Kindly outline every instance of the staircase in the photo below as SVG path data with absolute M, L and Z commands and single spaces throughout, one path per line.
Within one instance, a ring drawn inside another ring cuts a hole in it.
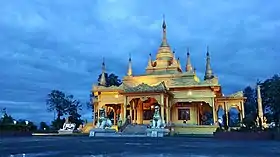
M 92 128 L 94 128 L 92 121 L 91 123 L 88 123 L 83 127 L 82 132 L 85 133 L 89 133 Z
M 122 132 L 122 134 L 127 135 L 145 135 L 146 133 L 147 125 L 142 125 L 130 124 L 126 126 L 126 127 Z

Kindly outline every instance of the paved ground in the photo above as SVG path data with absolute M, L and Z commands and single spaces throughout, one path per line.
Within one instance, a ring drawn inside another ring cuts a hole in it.
M 76 156 L 83 157 L 120 157 L 122 156 L 133 157 L 185 157 L 189 156 L 194 157 L 280 157 L 280 142 L 266 141 L 221 141 L 209 138 L 194 138 L 178 137 L 158 138 L 160 139 L 152 138 L 100 138 L 78 137 L 37 137 L 3 138 L 0 139 L 0 157 L 10 157 L 12 153 L 16 157 L 21 156 L 25 153 L 25 157 L 42 156 L 52 156 L 57 157 L 61 156 L 66 157 Z

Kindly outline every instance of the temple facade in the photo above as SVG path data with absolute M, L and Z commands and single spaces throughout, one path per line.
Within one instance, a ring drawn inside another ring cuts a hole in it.
M 191 63 L 191 59 L 189 50 L 187 50 L 186 59 L 186 65 L 182 68 L 179 58 L 175 58 L 175 53 L 168 44 L 166 33 L 167 27 L 164 19 L 162 27 L 162 40 L 157 52 L 155 61 L 152 58 L 152 54 L 150 54 L 147 62 L 146 73 L 142 75 L 133 75 L 132 60 L 129 56 L 127 76 L 124 76 L 121 86 L 107 86 L 105 75 L 105 62 L 102 63 L 102 73 L 100 81 L 98 85 L 94 85 L 92 91 L 94 95 L 94 100 L 95 117 L 98 118 L 98 109 L 104 107 L 108 113 L 112 118 L 113 123 L 117 125 L 118 120 L 126 121 L 128 119 L 135 124 L 149 124 L 152 118 L 155 105 L 159 105 L 162 118 L 168 126 L 172 127 L 174 132 L 180 134 L 205 134 L 212 133 L 217 127 L 218 113 L 219 109 L 223 109 L 225 117 L 228 117 L 229 109 L 234 107 L 239 111 L 240 121 L 244 118 L 244 98 L 242 92 L 238 92 L 228 96 L 222 95 L 222 88 L 212 70 L 210 62 L 210 54 L 208 48 L 206 53 L 205 74 L 203 81 L 199 79 L 194 68 Z M 228 119 L 225 123 L 229 123 Z

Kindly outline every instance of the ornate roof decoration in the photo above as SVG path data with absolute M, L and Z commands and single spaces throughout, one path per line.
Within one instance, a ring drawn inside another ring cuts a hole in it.
M 245 96 L 243 95 L 243 91 L 239 91 L 233 94 L 229 95 L 229 97 L 238 98 Z
M 123 82 L 120 86 L 111 86 L 107 87 L 103 86 L 95 86 L 93 87 L 94 91 L 107 90 L 105 91 L 110 90 L 108 91 L 113 90 L 122 90 L 124 85 L 123 86 Z
M 149 84 L 142 83 L 138 85 L 133 87 L 126 85 L 123 86 L 123 88 L 124 92 L 128 93 L 137 92 L 142 92 L 140 93 L 149 92 L 155 93 L 162 92 L 166 92 L 167 90 L 164 82 L 162 82 L 157 85 L 153 86 L 147 85 Z

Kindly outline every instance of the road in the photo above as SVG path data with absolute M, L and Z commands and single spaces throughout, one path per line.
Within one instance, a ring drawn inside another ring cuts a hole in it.
M 222 141 L 209 138 L 195 138 L 177 137 L 155 138 L 100 138 L 78 137 L 48 137 L 24 137 L 2 138 L 0 140 L 0 157 L 10 157 L 10 155 L 14 155 L 14 157 L 20 157 L 23 153 L 27 157 L 43 156 L 48 157 L 52 156 L 57 157 L 61 156 L 66 157 L 118 157 L 162 157 L 225 157 L 280 157 L 280 142 L 272 141 Z

